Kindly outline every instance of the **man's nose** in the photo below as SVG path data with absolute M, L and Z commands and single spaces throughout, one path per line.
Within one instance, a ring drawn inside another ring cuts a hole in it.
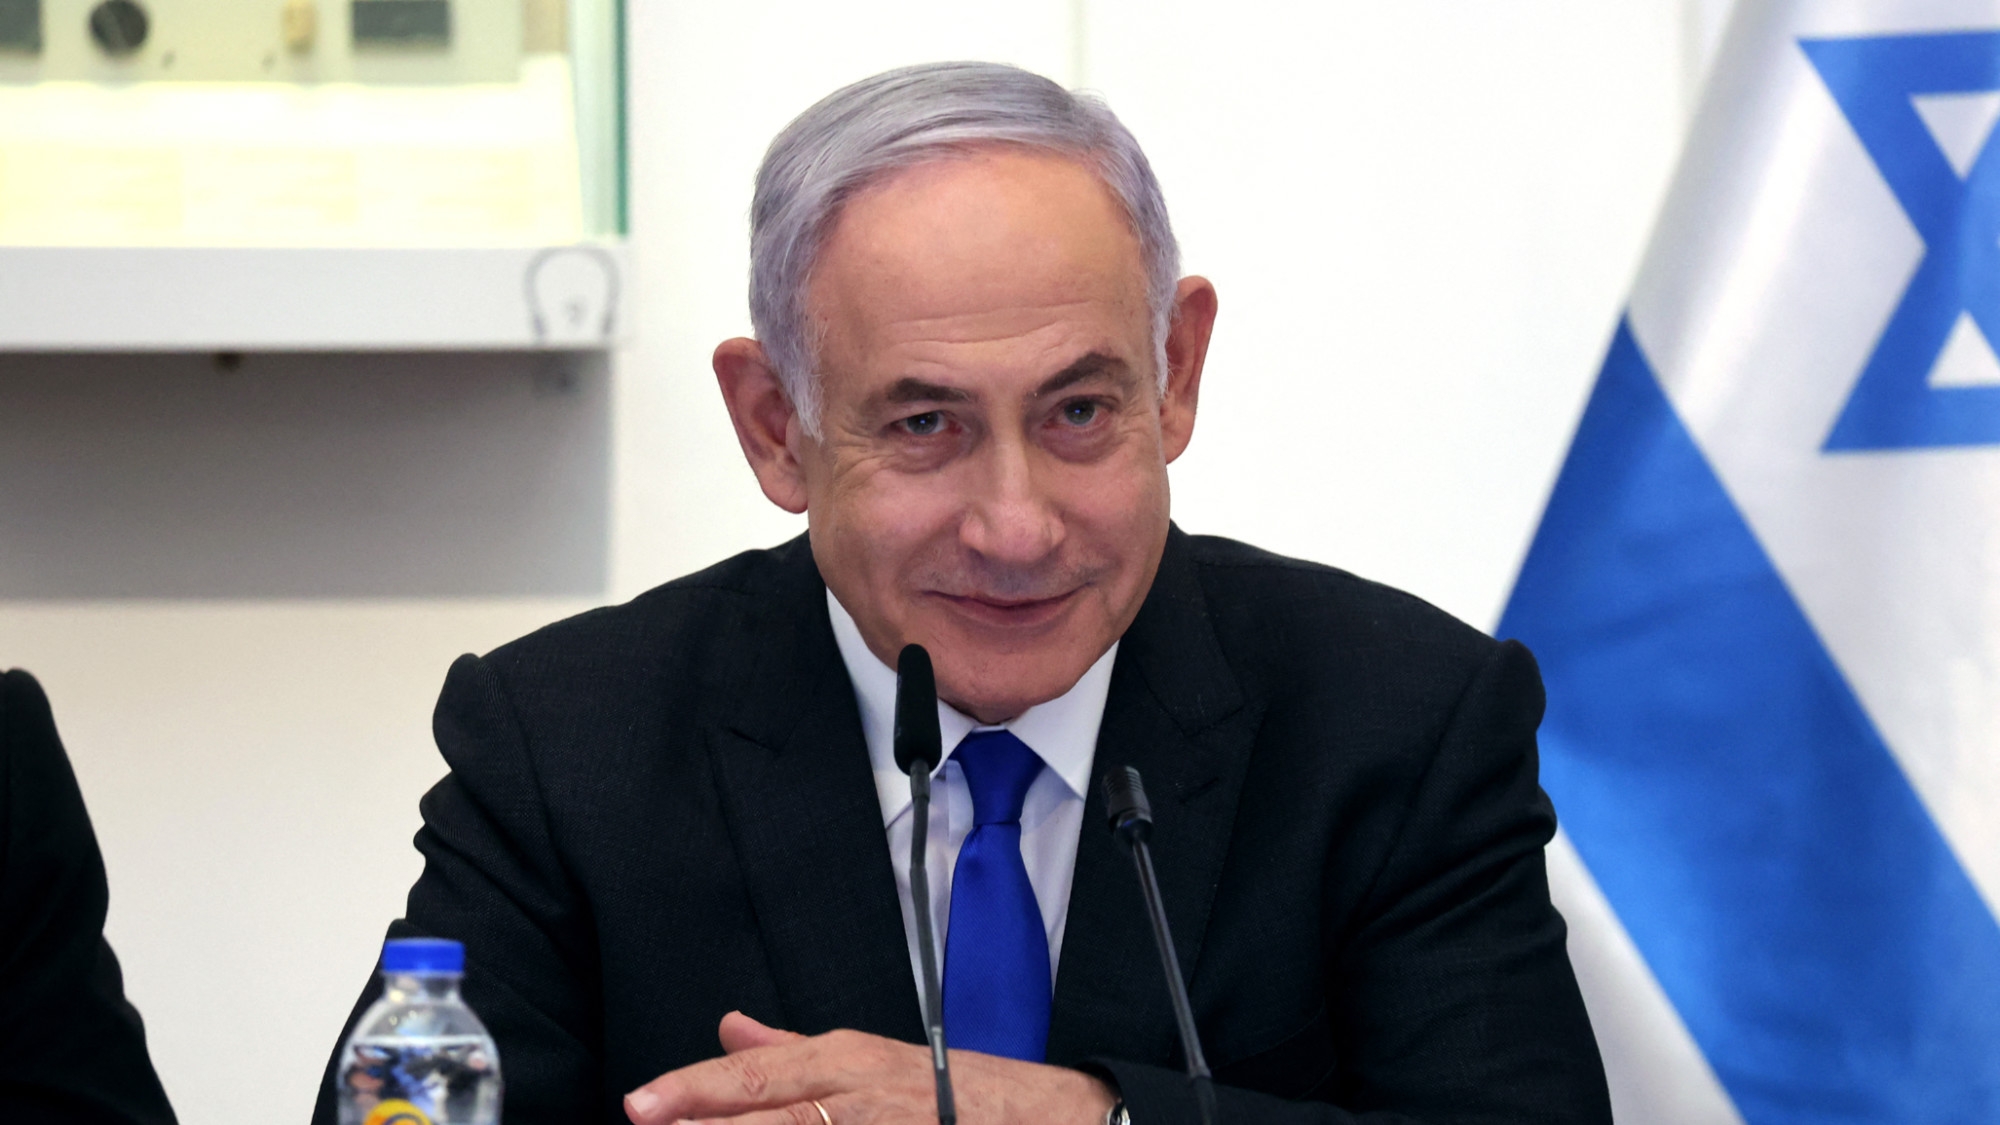
M 961 526 L 961 539 L 966 547 L 994 562 L 1022 565 L 1042 562 L 1060 545 L 1065 529 L 1043 473 L 1038 473 L 1031 446 L 1023 440 L 1001 440 L 988 441 L 976 478 L 975 491 Z

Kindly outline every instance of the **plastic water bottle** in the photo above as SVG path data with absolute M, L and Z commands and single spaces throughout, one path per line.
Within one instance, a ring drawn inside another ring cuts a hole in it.
M 336 1077 L 341 1125 L 498 1125 L 501 1110 L 502 1084 L 499 1057 L 492 1037 L 459 995 L 465 954 L 461 942 L 427 938 L 387 940 L 381 959 L 384 994 L 364 1015 L 343 1047 Z

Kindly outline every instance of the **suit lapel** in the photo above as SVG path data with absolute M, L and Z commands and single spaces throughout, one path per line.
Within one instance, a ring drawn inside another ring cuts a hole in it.
M 1217 642 L 1184 535 L 1174 528 L 1148 600 L 1120 645 L 1093 768 L 1096 777 L 1127 764 L 1141 771 L 1156 821 L 1151 845 L 1169 921 L 1185 972 L 1198 965 L 1213 895 L 1220 878 L 1259 711 L 1246 703 Z M 1180 1057 L 1173 1019 L 1131 857 L 1113 839 L 1106 826 L 1102 790 L 1093 782 L 1087 798 L 1054 1001 L 1048 1058 L 1066 1064 L 1100 1055 L 1170 1065 Z
M 789 1028 L 811 1035 L 842 1026 L 915 1042 L 924 1035 L 882 818 L 853 692 L 829 625 L 822 586 L 803 537 L 789 545 L 782 588 L 751 592 L 743 662 L 716 672 L 723 716 L 710 733 L 717 788 Z

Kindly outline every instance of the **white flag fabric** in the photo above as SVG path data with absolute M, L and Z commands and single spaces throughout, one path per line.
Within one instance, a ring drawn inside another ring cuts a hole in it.
M 1543 730 L 1544 780 L 1576 850 L 1745 1123 L 2000 1123 L 2000 598 L 2000 0 L 1742 0 L 1723 45 L 1659 226 L 1499 630 L 1527 642 L 1541 660 L 1551 702 Z

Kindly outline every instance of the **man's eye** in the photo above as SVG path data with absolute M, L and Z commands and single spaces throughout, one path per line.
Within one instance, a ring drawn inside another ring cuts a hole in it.
M 1099 412 L 1100 404 L 1092 400 L 1080 400 L 1063 405 L 1062 418 L 1071 425 L 1079 427 L 1087 425 L 1094 420 Z
M 906 431 L 915 436 L 928 436 L 937 432 L 943 424 L 942 414 L 936 411 L 932 411 L 905 418 L 899 423 Z

